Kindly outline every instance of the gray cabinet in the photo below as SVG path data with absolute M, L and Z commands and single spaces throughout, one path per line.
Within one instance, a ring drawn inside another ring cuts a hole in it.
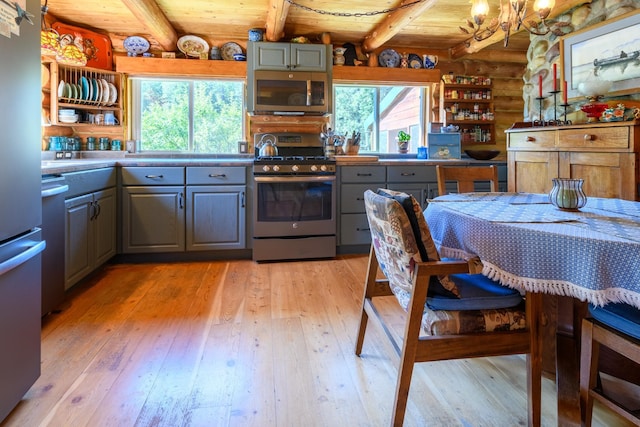
M 248 42 L 248 58 L 250 62 L 249 67 L 254 70 L 274 70 L 307 71 L 326 71 L 331 58 L 330 45 L 316 44 L 282 43 L 262 42 Z
M 116 192 L 114 187 L 65 200 L 65 289 L 69 288 L 108 260 L 116 254 Z
M 246 167 L 122 167 L 122 253 L 147 253 L 196 251 L 246 248 Z
M 69 187 L 65 202 L 65 289 L 69 288 L 115 255 L 117 250 L 117 241 L 116 237 L 117 227 L 116 168 L 102 168 L 93 170 L 65 173 L 64 178 Z
M 185 247 L 184 171 L 184 167 L 123 167 L 121 170 L 122 176 L 122 253 L 168 252 L 184 251 Z
M 381 187 L 385 187 L 386 175 L 386 166 L 344 166 L 340 168 L 340 208 L 339 245 L 357 245 L 370 244 L 371 240 L 370 235 L 370 231 L 364 205 L 364 193 L 367 189 L 376 190 Z
M 423 209 L 426 208 L 428 199 L 435 197 L 437 190 L 437 184 L 436 167 L 432 165 L 407 165 L 405 166 L 387 166 L 387 188 L 397 191 L 401 191 L 414 196 L 420 203 Z
M 246 167 L 187 167 L 186 175 L 187 180 L 186 251 L 229 249 L 246 249 Z

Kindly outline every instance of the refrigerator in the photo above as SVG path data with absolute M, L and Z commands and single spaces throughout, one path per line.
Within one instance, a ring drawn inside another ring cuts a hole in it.
M 40 17 L 40 3 L 34 0 L 0 0 L 0 234 L 0 384 L 0 422 L 4 419 L 18 403 L 40 375 L 41 285 L 41 253 L 46 245 L 41 236 L 41 161 L 40 157 L 41 141 Z

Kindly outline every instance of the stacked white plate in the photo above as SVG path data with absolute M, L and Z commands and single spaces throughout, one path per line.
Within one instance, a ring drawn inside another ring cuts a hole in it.
M 79 116 L 74 109 L 60 109 L 58 113 L 58 118 L 61 123 L 75 123 L 79 120 Z

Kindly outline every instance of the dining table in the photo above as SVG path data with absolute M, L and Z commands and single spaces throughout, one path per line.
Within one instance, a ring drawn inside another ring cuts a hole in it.
M 587 312 L 587 303 L 601 306 L 608 303 L 623 302 L 640 308 L 640 203 L 621 199 L 589 197 L 584 208 L 564 211 L 551 204 L 547 194 L 519 193 L 506 192 L 502 193 L 466 193 L 445 195 L 430 200 L 424 214 L 434 241 L 442 257 L 466 259 L 479 258 L 482 264 L 482 273 L 506 286 L 525 292 L 536 292 L 556 296 L 555 355 L 555 377 L 558 394 L 558 425 L 580 425 L 579 396 L 579 362 L 580 324 Z

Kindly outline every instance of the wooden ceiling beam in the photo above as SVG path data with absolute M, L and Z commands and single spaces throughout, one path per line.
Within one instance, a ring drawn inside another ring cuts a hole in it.
M 269 0 L 269 4 L 267 13 L 265 39 L 268 41 L 279 41 L 284 35 L 284 28 L 290 5 L 290 3 L 285 0 Z
M 368 53 L 373 51 L 377 48 L 381 46 L 414 20 L 427 10 L 434 6 L 438 0 L 425 0 L 410 7 L 395 10 L 389 13 L 382 22 L 365 37 L 362 46 L 363 53 Z M 402 0 L 399 6 L 412 2 L 414 0 Z
M 468 40 L 455 46 L 450 49 L 450 59 L 455 60 L 463 57 L 467 55 L 475 53 L 487 47 L 497 43 L 503 41 L 505 37 L 505 32 L 500 29 L 486 39 L 481 41 L 477 41 L 473 39 Z M 563 0 L 557 2 L 548 19 L 553 19 L 567 12 L 577 6 L 585 4 L 590 4 L 592 0 Z M 532 8 L 523 21 L 527 23 L 531 21 L 540 22 L 538 15 Z M 522 27 L 518 30 L 512 30 L 511 34 L 514 34 L 526 30 Z
M 154 0 L 122 0 L 122 2 L 133 14 L 143 26 L 147 29 L 150 34 L 165 51 L 174 51 L 177 43 L 177 33 L 158 5 Z

